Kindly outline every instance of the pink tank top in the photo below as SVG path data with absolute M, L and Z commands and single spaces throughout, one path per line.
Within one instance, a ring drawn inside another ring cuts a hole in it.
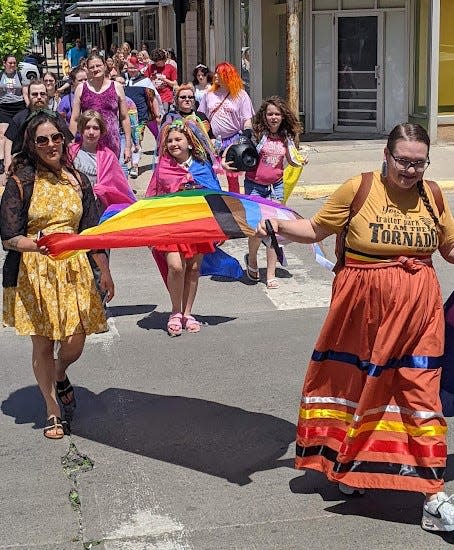
M 111 82 L 110 86 L 104 91 L 100 93 L 95 92 L 89 89 L 87 83 L 84 81 L 80 101 L 82 112 L 88 109 L 93 109 L 101 113 L 105 121 L 107 129 L 105 135 L 101 137 L 100 142 L 103 145 L 111 149 L 119 159 L 120 153 L 120 134 L 119 130 L 120 126 L 119 117 L 119 97 L 116 91 L 114 82 Z

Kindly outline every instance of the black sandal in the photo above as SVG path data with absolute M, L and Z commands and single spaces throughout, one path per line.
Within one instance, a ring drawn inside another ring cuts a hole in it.
M 62 439 L 65 434 L 65 430 L 62 423 L 61 418 L 54 415 L 51 415 L 47 420 L 47 424 L 43 431 L 44 436 L 49 439 Z M 55 434 L 50 434 L 51 430 Z M 61 433 L 57 432 L 61 429 Z
M 56 388 L 57 396 L 63 406 L 66 407 L 70 406 L 75 409 L 76 405 L 74 393 L 74 389 L 68 377 L 66 375 L 64 381 L 56 381 Z M 70 401 L 65 402 L 62 400 L 72 393 L 74 395 Z

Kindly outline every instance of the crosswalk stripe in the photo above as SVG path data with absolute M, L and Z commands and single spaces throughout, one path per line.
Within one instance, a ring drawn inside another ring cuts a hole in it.
M 303 254 L 304 258 L 296 256 L 289 247 L 285 247 L 285 254 L 288 264 L 285 268 L 277 267 L 276 273 L 281 275 L 286 272 L 291 275 L 286 277 L 278 276 L 279 289 L 267 289 L 265 285 L 254 285 L 254 288 L 260 288 L 278 310 L 288 310 L 312 308 L 328 308 L 331 298 L 332 273 L 318 266 L 308 246 Z M 228 241 L 223 245 L 223 249 L 243 263 L 243 258 L 247 245 L 243 239 L 236 241 Z M 258 262 L 260 267 L 266 267 L 266 253 L 265 246 L 260 246 L 258 254 Z M 314 276 L 314 271 L 322 273 L 320 277 Z

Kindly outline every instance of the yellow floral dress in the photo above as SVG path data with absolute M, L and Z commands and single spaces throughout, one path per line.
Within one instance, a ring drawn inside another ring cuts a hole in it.
M 4 289 L 3 302 L 3 322 L 5 326 L 15 327 L 18 334 L 44 336 L 52 340 L 62 340 L 74 334 L 83 333 L 87 334 L 107 331 L 106 319 L 87 256 L 83 253 L 66 260 L 56 261 L 47 256 L 32 252 L 24 252 L 21 256 L 17 286 Z M 50 172 L 37 172 L 28 213 L 28 221 L 27 236 L 35 240 L 41 230 L 45 234 L 56 232 L 77 232 L 82 213 L 82 200 L 77 187 L 72 185 L 65 173 L 59 178 Z

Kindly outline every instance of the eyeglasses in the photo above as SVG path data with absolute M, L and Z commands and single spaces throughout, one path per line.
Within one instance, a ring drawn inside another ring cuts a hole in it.
M 59 145 L 63 143 L 64 139 L 64 135 L 60 132 L 57 132 L 53 134 L 48 136 L 37 136 L 35 140 L 35 143 L 37 147 L 45 147 L 52 144 L 57 145 Z
M 179 94 L 178 99 L 187 100 L 193 100 L 194 98 L 194 96 L 180 95 Z
M 412 166 L 416 172 L 423 172 L 427 169 L 430 164 L 430 159 L 428 158 L 423 160 L 411 161 L 405 158 L 395 157 L 391 152 L 390 155 L 394 160 L 397 168 L 407 171 Z
M 30 95 L 32 97 L 46 97 L 48 95 L 47 92 L 31 92 Z
M 56 82 L 52 79 L 44 79 L 43 82 L 46 83 L 54 83 Z

